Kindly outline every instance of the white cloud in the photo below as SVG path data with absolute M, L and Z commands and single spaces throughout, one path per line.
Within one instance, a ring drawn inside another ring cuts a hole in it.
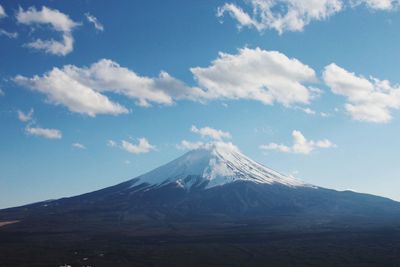
M 265 150 L 275 150 L 281 152 L 287 153 L 302 154 L 309 154 L 316 149 L 321 148 L 329 148 L 336 147 L 336 145 L 327 139 L 316 141 L 311 140 L 307 140 L 304 136 L 300 131 L 294 130 L 292 133 L 293 140 L 293 144 L 290 146 L 282 144 L 272 143 L 260 146 L 260 149 Z
M 63 72 L 72 79 L 84 85 L 92 88 L 97 91 L 102 92 L 108 91 L 124 95 L 136 100 L 138 105 L 147 107 L 152 103 L 169 105 L 173 104 L 174 100 L 185 99 L 190 99 L 194 100 L 204 92 L 197 88 L 190 88 L 180 81 L 171 76 L 167 73 L 162 71 L 158 77 L 152 78 L 144 76 L 140 76 L 133 71 L 126 68 L 122 67 L 117 63 L 111 60 L 106 59 L 102 59 L 88 67 L 80 68 L 72 65 L 68 65 L 63 68 Z
M 264 104 L 282 103 L 285 107 L 295 103 L 307 104 L 316 96 L 320 94 L 320 90 L 308 85 L 317 81 L 314 70 L 296 59 L 290 58 L 279 52 L 256 49 L 243 48 L 235 55 L 220 53 L 219 57 L 208 67 L 203 68 L 199 67 L 191 68 L 194 78 L 197 82 L 198 86 L 191 87 L 161 70 L 159 77 L 151 77 L 141 76 L 129 69 L 121 66 L 112 60 L 102 59 L 87 67 L 79 67 L 72 65 L 66 65 L 60 69 L 56 67 L 41 76 L 35 75 L 31 79 L 20 75 L 16 76 L 15 81 L 34 90 L 45 94 L 49 102 L 66 106 L 70 111 L 94 116 L 98 114 L 119 114 L 129 112 L 126 108 L 109 100 L 105 93 L 113 93 L 123 95 L 134 100 L 137 105 L 147 107 L 153 104 L 170 105 L 179 100 L 189 100 L 203 103 L 212 100 L 236 100 L 245 99 L 259 101 Z
M 126 151 L 130 153 L 136 154 L 147 153 L 153 150 L 155 150 L 155 146 L 151 145 L 147 140 L 146 138 L 139 138 L 137 144 L 133 144 L 127 141 L 123 140 L 122 140 L 121 144 L 121 148 Z
M 0 29 L 0 36 L 5 36 L 11 39 L 14 39 L 18 37 L 18 33 L 16 32 L 9 32 L 3 29 Z
M 80 143 L 73 143 L 72 146 L 73 148 L 80 149 L 86 149 L 86 146 Z
M 25 113 L 23 111 L 19 110 L 17 112 L 18 115 L 18 119 L 22 122 L 28 123 L 25 129 L 26 134 L 35 136 L 42 137 L 49 139 L 61 139 L 62 137 L 62 133 L 61 131 L 57 129 L 53 129 L 37 127 L 31 126 L 35 124 L 36 124 L 33 117 L 34 113 L 34 109 L 31 108 L 29 112 Z M 75 147 L 76 143 L 72 145 Z
M 358 76 L 354 73 L 348 71 L 333 63 L 325 67 L 323 74 L 323 78 L 325 82 L 331 89 L 333 93 L 347 97 L 347 102 L 345 106 L 346 111 L 350 114 L 353 119 L 363 121 L 378 123 L 387 123 L 392 119 L 391 112 L 392 109 L 400 109 L 400 85 L 392 85 L 388 80 L 380 80 L 373 77 L 367 78 L 362 76 Z
M 205 94 L 202 96 L 208 99 L 249 99 L 258 101 L 269 105 L 275 102 L 288 106 L 294 103 L 308 103 L 313 98 L 315 91 L 313 87 L 307 87 L 304 83 L 316 82 L 315 70 L 293 58 L 289 58 L 285 55 L 276 51 L 268 51 L 257 48 L 253 49 L 243 48 L 235 55 L 224 53 L 220 53 L 218 58 L 212 62 L 212 65 L 206 68 L 197 67 L 190 69 L 201 88 L 205 88 Z
M 147 107 L 152 103 L 168 105 L 173 104 L 175 100 L 186 99 L 197 100 L 199 95 L 204 91 L 197 88 L 189 88 L 182 82 L 172 77 L 167 72 L 161 72 L 159 77 L 153 78 L 138 75 L 127 68 L 122 67 L 117 63 L 106 59 L 102 59 L 88 67 L 84 67 L 80 68 L 73 65 L 66 65 L 62 69 L 56 68 L 46 73 L 42 76 L 35 76 L 31 78 L 27 78 L 19 75 L 15 79 L 19 84 L 27 86 L 34 90 L 41 92 L 47 95 L 48 99 L 51 103 L 66 105 L 71 111 L 86 114 L 93 116 L 97 114 L 119 114 L 129 112 L 126 108 L 109 100 L 103 93 L 110 92 L 124 95 L 135 100 L 138 105 Z
M 6 17 L 7 17 L 7 15 L 2 5 L 0 5 L 0 19 Z
M 62 138 L 62 134 L 60 130 L 55 129 L 51 129 L 35 127 L 27 127 L 25 130 L 27 134 L 37 136 L 46 138 L 51 139 L 60 139 Z
M 38 10 L 34 7 L 29 7 L 26 11 L 21 8 L 20 7 L 16 15 L 16 20 L 20 23 L 28 25 L 37 24 L 50 24 L 54 30 L 62 32 L 71 32 L 73 28 L 79 24 L 69 18 L 69 16 L 55 9 L 51 9 L 43 5 L 42 10 Z
M 85 13 L 85 16 L 88 21 L 89 22 L 93 24 L 96 30 L 103 31 L 104 31 L 104 27 L 97 18 L 89 13 Z
M 215 129 L 207 126 L 200 129 L 193 125 L 192 124 L 191 131 L 192 132 L 198 134 L 203 137 L 209 137 L 215 140 L 221 140 L 224 138 L 231 138 L 231 134 L 229 132 L 225 132 L 221 130 Z
M 33 119 L 33 115 L 34 111 L 33 109 L 29 109 L 31 110 L 27 113 L 25 113 L 19 110 L 17 111 L 18 117 L 18 119 L 22 122 L 27 122 L 32 120 Z
M 302 31 L 306 25 L 313 21 L 317 21 L 324 20 L 341 10 L 343 5 L 341 0 L 249 0 L 245 2 L 249 4 L 252 12 L 248 13 L 236 5 L 227 3 L 218 9 L 217 16 L 222 17 L 227 13 L 233 18 L 237 20 L 239 27 L 253 27 L 259 31 L 270 29 L 274 29 L 280 34 L 286 31 Z
M 202 142 L 201 141 L 197 142 L 193 142 L 185 140 L 183 140 L 178 144 L 176 146 L 177 148 L 183 150 L 193 150 L 200 149 L 198 148 L 204 147 L 205 144 Z
M 218 8 L 217 15 L 220 18 L 227 14 L 237 21 L 238 28 L 246 27 L 255 29 L 261 32 L 265 30 L 274 29 L 280 34 L 287 31 L 301 31 L 309 24 L 314 21 L 320 21 L 325 20 L 334 15 L 348 8 L 355 8 L 361 5 L 365 5 L 372 10 L 389 11 L 397 9 L 400 5 L 400 0 L 247 0 L 243 1 L 250 10 L 249 13 L 236 4 L 230 3 L 226 3 Z
M 70 19 L 69 16 L 55 9 L 51 9 L 45 6 L 43 6 L 41 10 L 36 10 L 35 6 L 25 10 L 20 7 L 16 15 L 17 21 L 22 24 L 29 25 L 43 24 L 50 25 L 52 29 L 58 32 L 62 33 L 62 41 L 57 41 L 53 39 L 49 40 L 44 40 L 38 39 L 25 45 L 28 47 L 40 50 L 43 50 L 48 53 L 60 56 L 64 56 L 73 51 L 73 47 L 74 39 L 72 35 L 72 30 L 79 24 Z
M 28 87 L 33 90 L 46 94 L 48 102 L 57 105 L 65 105 L 70 111 L 89 115 L 90 116 L 94 116 L 97 114 L 113 114 L 115 115 L 123 113 L 128 113 L 128 110 L 124 107 L 111 101 L 104 95 L 83 84 L 82 84 L 68 76 L 64 71 L 54 67 L 53 70 L 41 76 L 35 76 L 31 78 L 27 78 L 19 75 L 14 80 L 19 84 Z

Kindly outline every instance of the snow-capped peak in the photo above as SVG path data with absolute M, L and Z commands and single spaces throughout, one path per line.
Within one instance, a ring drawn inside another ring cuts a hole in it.
M 152 185 L 164 184 L 170 182 L 174 182 L 183 187 L 190 188 L 195 181 L 198 183 L 200 177 L 200 181 L 206 183 L 206 188 L 218 186 L 237 181 L 248 181 L 256 183 L 275 184 L 279 184 L 289 186 L 306 186 L 303 182 L 292 177 L 283 175 L 256 162 L 241 153 L 237 147 L 231 143 L 219 142 L 214 142 L 206 144 L 200 148 L 188 152 L 182 156 L 166 164 L 135 179 L 135 186 L 139 183 L 146 183 Z M 194 177 L 197 179 L 186 179 L 189 177 Z

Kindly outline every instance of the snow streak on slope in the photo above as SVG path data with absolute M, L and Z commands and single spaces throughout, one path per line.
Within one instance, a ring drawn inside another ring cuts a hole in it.
M 185 188 L 189 188 L 196 182 L 206 183 L 206 188 L 218 186 L 237 181 L 248 181 L 256 183 L 273 184 L 279 184 L 293 187 L 296 186 L 309 186 L 294 178 L 283 175 L 260 164 L 250 159 L 244 155 L 233 145 L 229 143 L 217 142 L 208 144 L 198 149 L 189 152 L 167 164 L 134 179 L 135 183 L 132 186 L 142 183 L 146 183 L 152 185 L 158 185 L 173 182 Z M 193 177 L 193 179 L 188 179 L 188 177 Z

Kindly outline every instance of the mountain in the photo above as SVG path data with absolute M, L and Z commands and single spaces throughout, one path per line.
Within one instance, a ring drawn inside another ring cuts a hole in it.
M 217 142 L 208 144 L 196 150 L 191 151 L 185 154 L 181 157 L 169 163 L 139 177 L 133 180 L 133 184 L 145 183 L 152 186 L 158 186 L 163 184 L 174 183 L 189 190 L 194 186 L 201 186 L 207 189 L 235 182 L 243 181 L 252 182 L 258 184 L 277 184 L 289 186 L 305 186 L 304 183 L 291 177 L 285 176 L 262 165 L 250 159 L 244 155 L 233 145 L 229 143 Z
M 347 191 L 338 191 L 315 186 L 279 173 L 260 164 L 243 155 L 234 145 L 223 143 L 213 143 L 189 152 L 165 165 L 133 179 L 104 189 L 73 197 L 46 201 L 9 209 L 0 210 L 0 266 L 63 266 L 67 263 L 73 266 L 133 266 L 164 266 L 166 262 L 171 266 L 311 266 L 398 266 L 400 245 L 400 204 L 387 198 Z
M 284 225 L 291 227 L 302 225 L 338 224 L 342 225 L 369 224 L 397 221 L 400 217 L 400 203 L 385 198 L 348 191 L 341 192 L 323 188 L 305 183 L 292 177 L 281 174 L 258 163 L 245 156 L 232 144 L 219 142 L 206 145 L 196 150 L 191 151 L 176 159 L 152 171 L 120 184 L 90 193 L 70 198 L 42 202 L 0 211 L 0 221 L 19 221 L 14 227 L 42 227 L 52 223 L 57 228 L 74 225 L 78 227 L 95 225 L 100 228 L 126 227 L 126 229 L 134 228 L 140 224 L 156 225 L 160 226 L 178 222 L 233 223 L 253 222 Z

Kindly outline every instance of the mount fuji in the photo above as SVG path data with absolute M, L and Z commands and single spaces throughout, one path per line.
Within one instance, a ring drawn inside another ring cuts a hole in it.
M 133 184 L 137 184 L 144 183 L 153 186 L 158 186 L 170 183 L 175 183 L 183 188 L 190 190 L 194 186 L 201 186 L 205 189 L 221 186 L 236 182 L 250 182 L 258 184 L 278 184 L 292 187 L 299 186 L 306 186 L 304 183 L 291 177 L 285 176 L 258 163 L 243 155 L 232 143 L 216 142 L 207 144 L 195 150 L 190 151 L 179 158 L 133 180 Z
M 245 260 L 250 252 L 248 246 L 267 246 L 265 242 L 275 242 L 277 237 L 298 242 L 297 249 L 304 249 L 303 245 L 313 251 L 326 248 L 320 247 L 328 238 L 332 244 L 350 242 L 356 233 L 367 232 L 367 239 L 356 244 L 374 244 L 376 236 L 369 234 L 380 229 L 400 229 L 400 203 L 381 197 L 349 191 L 338 191 L 308 184 L 293 177 L 281 174 L 254 161 L 244 155 L 232 144 L 218 142 L 204 145 L 156 169 L 130 180 L 104 189 L 73 197 L 45 201 L 19 207 L 0 210 L 0 245 L 0 259 L 9 259 L 4 266 L 18 266 L 19 251 L 25 251 L 31 259 L 40 258 L 40 265 L 44 261 L 39 255 L 45 251 L 49 266 L 61 266 L 60 259 L 67 259 L 79 266 L 86 266 L 78 254 L 98 253 L 91 266 L 131 266 L 129 262 L 118 262 L 120 256 L 138 261 L 138 254 L 153 253 L 154 258 L 136 265 L 146 266 L 154 260 L 160 264 L 173 253 L 179 248 L 185 260 L 180 257 L 173 258 L 177 265 L 194 266 L 192 251 L 207 250 L 208 259 L 216 251 L 208 250 L 210 244 L 240 244 L 241 252 L 234 252 L 224 245 L 218 245 L 218 252 L 236 256 L 241 253 L 243 257 L 236 262 L 233 257 L 230 265 L 248 265 Z M 268 243 L 268 248 L 257 261 L 263 267 L 266 260 L 291 250 L 288 243 Z M 394 234 L 385 234 L 383 239 L 395 245 L 399 231 L 395 230 Z M 227 263 L 228 259 L 223 257 L 215 259 L 217 265 Z M 332 251 L 323 250 L 325 257 L 335 255 Z M 284 258 L 280 257 L 271 261 L 278 264 Z M 113 248 L 118 248 L 118 253 L 111 254 Z M 100 255 L 109 254 L 108 261 Z M 389 249 L 384 255 L 398 250 Z M 318 238 L 311 242 L 309 238 Z M 331 262 L 338 260 L 332 257 Z M 317 264 L 324 262 L 317 260 Z
M 28 224 L 31 228 L 33 221 L 39 229 L 45 221 L 53 223 L 55 228 L 74 225 L 79 226 L 118 227 L 134 228 L 141 223 L 164 225 L 176 222 L 231 222 L 256 221 L 269 224 L 278 222 L 290 226 L 338 223 L 342 224 L 373 223 L 400 219 L 400 203 L 381 197 L 349 191 L 336 191 L 308 184 L 293 177 L 281 174 L 258 163 L 245 156 L 231 143 L 216 142 L 207 144 L 145 174 L 117 185 L 75 197 L 52 200 L 0 211 L 0 221 L 18 221 L 14 228 Z

